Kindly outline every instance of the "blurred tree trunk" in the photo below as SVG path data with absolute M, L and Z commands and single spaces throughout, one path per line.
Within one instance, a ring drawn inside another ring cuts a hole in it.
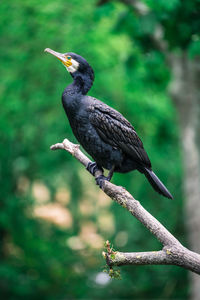
M 169 64 L 170 64 L 172 75 L 172 80 L 169 89 L 170 94 L 176 106 L 179 119 L 181 134 L 181 139 L 183 152 L 184 174 L 184 185 L 186 200 L 185 208 L 186 214 L 186 222 L 188 233 L 189 242 L 193 251 L 200 253 L 200 151 L 199 147 L 200 141 L 200 67 L 200 59 L 190 59 L 187 53 L 182 52 L 181 54 L 170 54 Z M 191 280 L 191 299 L 195 300 L 200 299 L 200 277 L 190 272 Z

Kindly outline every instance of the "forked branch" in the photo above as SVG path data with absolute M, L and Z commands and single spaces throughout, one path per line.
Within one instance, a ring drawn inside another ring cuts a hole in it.
M 125 208 L 143 224 L 161 243 L 163 247 L 161 251 L 145 252 L 134 252 L 128 253 L 109 250 L 105 255 L 106 261 L 109 267 L 127 265 L 177 265 L 196 273 L 200 275 L 200 255 L 187 249 L 155 218 L 143 208 L 139 201 L 135 200 L 123 187 L 115 185 L 107 181 L 105 181 L 102 189 L 110 198 Z M 51 146 L 51 150 L 64 149 L 72 155 L 86 167 L 90 161 L 90 160 L 80 149 L 79 145 L 74 144 L 66 139 L 62 142 Z M 95 179 L 103 173 L 99 170 L 95 172 Z

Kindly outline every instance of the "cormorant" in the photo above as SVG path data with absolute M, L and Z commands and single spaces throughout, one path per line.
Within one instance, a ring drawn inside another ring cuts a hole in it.
M 62 100 L 63 106 L 70 123 L 73 132 L 78 141 L 92 158 L 95 162 L 89 164 L 87 168 L 93 175 L 96 170 L 104 168 L 110 171 L 107 177 L 101 175 L 95 180 L 101 188 L 105 179 L 110 181 L 114 172 L 126 173 L 135 169 L 144 174 L 154 189 L 162 195 L 168 198 L 173 198 L 168 190 L 155 174 L 152 170 L 151 163 L 141 141 L 132 125 L 117 111 L 93 97 L 87 95 L 94 81 L 94 72 L 92 68 L 84 58 L 79 55 L 70 52 L 62 54 L 47 48 L 44 50 L 53 55 L 59 59 L 73 78 L 73 83 L 66 87 L 62 95 Z

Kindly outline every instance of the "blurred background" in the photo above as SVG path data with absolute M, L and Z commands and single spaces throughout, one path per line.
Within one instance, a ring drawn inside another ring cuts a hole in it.
M 136 172 L 114 175 L 113 183 L 126 187 L 133 196 L 186 246 L 200 253 L 200 186 L 200 126 L 199 119 L 200 95 L 199 91 L 200 71 L 200 0 L 143 1 L 125 0 L 118 1 L 74 0 L 27 0 L 2 0 L 0 4 L 0 60 L 1 79 L 0 84 L 0 185 L 0 289 L 1 299 L 46 299 L 50 300 L 89 299 L 200 299 L 200 282 L 198 277 L 181 268 L 170 266 L 129 266 L 121 268 L 121 280 L 111 280 L 104 272 L 105 262 L 101 254 L 107 238 L 119 252 L 161 250 L 159 242 L 135 219 L 125 210 L 105 196 L 95 184 L 94 180 L 74 158 L 64 151 L 51 152 L 49 148 L 52 144 L 63 141 L 66 137 L 76 143 L 61 104 L 61 95 L 66 85 L 72 81 L 70 76 L 59 61 L 42 51 L 48 47 L 60 52 L 72 51 L 81 55 L 93 66 L 95 73 L 95 82 L 89 94 L 103 101 L 121 112 L 134 126 L 142 140 L 149 155 L 155 172 L 173 194 L 175 200 L 171 201 L 155 193 L 144 176 Z

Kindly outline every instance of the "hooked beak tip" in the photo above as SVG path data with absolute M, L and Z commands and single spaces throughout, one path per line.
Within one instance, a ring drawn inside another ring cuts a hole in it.
M 50 48 L 46 48 L 45 47 L 44 52 L 49 52 Z
M 63 54 L 55 51 L 49 48 L 45 48 L 44 51 L 45 52 L 49 53 L 54 56 L 58 58 L 60 61 L 65 62 L 66 59 L 65 58 Z

